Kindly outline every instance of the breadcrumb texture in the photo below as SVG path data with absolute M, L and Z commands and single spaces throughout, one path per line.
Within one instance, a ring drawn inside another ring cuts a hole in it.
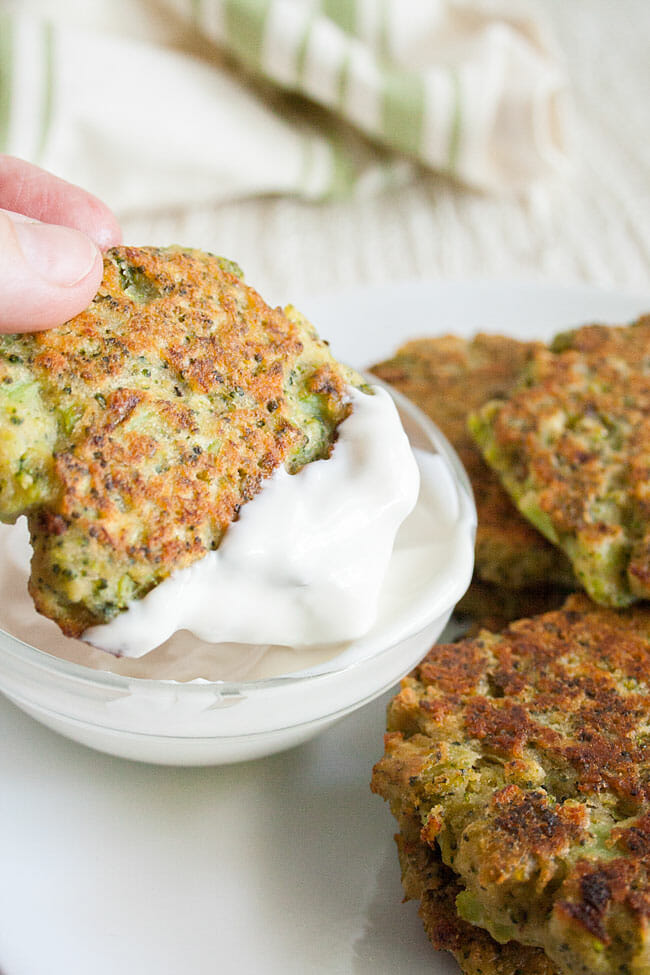
M 549 348 L 535 347 L 520 384 L 504 398 L 495 399 L 472 415 L 470 428 L 484 454 L 525 517 L 568 555 L 578 580 L 595 602 L 620 607 L 650 596 L 650 316 L 645 316 L 630 326 L 589 325 L 557 337 Z
M 442 861 L 439 850 L 423 842 L 406 826 L 396 836 L 405 899 L 419 900 L 419 912 L 426 932 L 435 949 L 451 951 L 465 975 L 559 975 L 558 970 L 541 949 L 521 944 L 514 940 L 500 945 L 483 929 L 460 918 L 455 905 L 456 899 L 462 888 L 453 872 Z
M 553 969 L 565 975 L 646 975 L 650 970 L 649 916 L 650 912 L 650 608 L 643 605 L 620 611 L 597 606 L 583 594 L 570 596 L 563 609 L 513 623 L 500 634 L 487 633 L 455 644 L 434 646 L 389 705 L 385 754 L 373 771 L 373 789 L 387 800 L 409 840 L 426 845 L 452 871 L 459 888 L 454 900 L 459 918 L 488 932 L 502 946 L 513 942 L 543 950 Z M 428 862 L 428 854 L 418 848 L 413 855 Z
M 505 396 L 512 388 L 538 344 L 490 334 L 479 334 L 470 340 L 451 335 L 417 339 L 404 344 L 392 358 L 372 367 L 372 372 L 407 396 L 435 422 L 457 451 L 471 481 L 478 513 L 475 572 L 478 580 L 508 589 L 560 586 L 571 587 L 574 582 L 569 564 L 564 555 L 552 545 L 519 513 L 493 472 L 484 461 L 467 428 L 467 415 L 493 398 Z
M 29 589 L 39 611 L 55 620 L 66 634 L 78 636 L 90 625 L 106 622 L 169 575 L 217 548 L 227 527 L 280 463 L 293 472 L 312 460 L 328 456 L 340 422 L 349 414 L 347 384 L 362 385 L 361 378 L 337 363 L 309 323 L 293 309 L 272 309 L 242 279 L 237 266 L 222 258 L 193 250 L 120 247 L 105 254 L 103 285 L 87 310 L 61 327 L 34 334 L 0 336 L 0 518 L 7 523 L 26 513 L 34 551 Z

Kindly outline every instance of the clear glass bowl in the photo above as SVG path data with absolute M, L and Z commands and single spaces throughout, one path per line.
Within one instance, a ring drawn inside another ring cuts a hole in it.
M 439 457 L 449 475 L 455 516 L 454 531 L 443 561 L 418 574 L 398 608 L 383 617 L 367 636 L 332 649 L 330 658 L 313 666 L 264 679 L 231 681 L 149 679 L 94 669 L 48 654 L 46 646 L 34 647 L 0 628 L 0 690 L 20 708 L 53 730 L 95 749 L 126 758 L 163 764 L 200 765 L 228 763 L 260 757 L 301 743 L 390 688 L 420 660 L 444 629 L 455 605 L 470 583 L 477 516 L 468 479 L 453 449 L 439 431 L 416 407 L 391 390 L 411 443 L 418 451 Z M 433 523 L 428 531 L 433 537 L 416 539 L 420 560 L 425 546 L 438 544 Z M 399 555 L 403 561 L 412 550 L 407 545 Z M 422 492 L 428 489 L 424 475 Z

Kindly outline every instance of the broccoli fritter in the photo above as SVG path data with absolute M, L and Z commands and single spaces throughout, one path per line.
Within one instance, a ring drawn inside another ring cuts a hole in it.
M 592 325 L 558 336 L 549 348 L 536 347 L 518 386 L 506 397 L 488 403 L 470 418 L 470 427 L 485 456 L 524 515 L 552 542 L 565 551 L 572 563 L 576 577 L 595 601 L 610 606 L 626 606 L 638 599 L 650 599 L 650 495 L 648 491 L 650 464 L 650 315 L 631 325 L 620 327 Z
M 558 971 L 541 949 L 521 944 L 512 940 L 504 944 L 498 943 L 484 930 L 460 918 L 456 909 L 456 898 L 462 890 L 453 872 L 443 863 L 438 850 L 421 841 L 417 835 L 409 836 L 410 830 L 403 828 L 396 838 L 405 898 L 420 901 L 419 912 L 427 935 L 435 949 L 449 951 L 454 955 L 464 975 L 558 975 Z
M 455 644 L 435 646 L 407 679 L 389 707 L 385 754 L 373 771 L 373 789 L 387 799 L 401 825 L 417 816 L 420 841 L 433 849 L 455 876 L 461 889 L 455 899 L 458 915 L 504 945 L 512 940 L 542 949 L 554 967 L 564 975 L 647 975 L 650 965 L 650 608 L 643 605 L 620 611 L 597 606 L 582 594 L 570 596 L 563 609 L 513 623 L 500 634 L 487 633 Z
M 449 335 L 410 341 L 399 349 L 393 358 L 372 367 L 372 372 L 411 399 L 436 423 L 455 448 L 469 476 L 475 496 L 478 518 L 475 559 L 476 579 L 510 589 L 521 589 L 552 584 L 572 587 L 573 578 L 567 559 L 521 516 L 493 473 L 483 460 L 467 429 L 467 416 L 492 398 L 504 395 L 511 389 L 528 359 L 538 345 L 498 335 L 480 334 L 469 340 Z
M 515 941 L 499 944 L 484 930 L 459 917 L 456 907 L 456 899 L 462 888 L 454 872 L 444 864 L 437 845 L 430 845 L 421 839 L 422 824 L 417 808 L 404 801 L 398 806 L 400 831 L 395 837 L 401 870 L 401 879 L 406 900 L 418 900 L 420 905 L 419 911 L 427 935 L 435 949 L 452 952 L 465 975 L 558 975 L 557 970 L 541 949 L 523 945 Z M 400 792 L 405 793 L 411 775 L 418 772 L 421 763 L 417 752 L 414 766 L 405 754 L 405 761 L 386 764 L 378 778 L 381 794 Z
M 183 568 L 217 547 L 228 526 L 280 463 L 291 472 L 330 452 L 338 424 L 350 413 L 348 384 L 363 385 L 360 377 L 338 364 L 308 322 L 293 309 L 272 309 L 241 279 L 238 267 L 223 259 L 192 250 L 120 247 L 106 253 L 102 286 L 88 310 L 60 327 L 36 334 L 0 336 L 0 519 L 9 522 L 26 513 L 34 549 L 30 589 L 38 611 L 56 620 L 65 634 L 77 636 L 89 626 L 106 622 L 177 569 Z

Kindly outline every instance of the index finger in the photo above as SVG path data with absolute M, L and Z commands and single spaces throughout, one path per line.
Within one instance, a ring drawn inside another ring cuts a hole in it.
M 109 208 L 94 195 L 26 161 L 10 156 L 0 154 L 0 208 L 20 213 L 44 222 L 69 227 L 83 232 L 98 244 L 102 250 L 121 243 L 122 235 L 119 223 Z

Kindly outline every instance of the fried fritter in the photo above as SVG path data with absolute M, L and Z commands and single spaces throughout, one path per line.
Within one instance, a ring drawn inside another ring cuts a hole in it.
M 487 404 L 470 418 L 470 426 L 479 446 L 524 515 L 570 557 L 577 578 L 594 600 L 605 605 L 622 606 L 650 597 L 650 494 L 648 490 L 650 463 L 650 315 L 629 326 L 615 327 L 592 325 L 558 336 L 549 348 L 535 348 L 521 383 L 506 397 Z
M 538 343 L 520 341 L 497 335 L 480 334 L 469 340 L 449 335 L 410 341 L 400 348 L 393 358 L 373 366 L 371 371 L 415 402 L 439 427 L 455 448 L 468 474 L 474 492 L 478 515 L 475 572 L 477 579 L 511 589 L 521 589 L 552 584 L 571 587 L 574 581 L 567 559 L 521 516 L 493 473 L 483 460 L 467 429 L 467 415 L 494 397 L 507 395 Z
M 106 622 L 169 575 L 217 547 L 227 527 L 280 463 L 293 472 L 312 460 L 328 456 L 338 424 L 349 414 L 348 384 L 363 385 L 360 377 L 338 364 L 308 322 L 293 309 L 271 309 L 242 279 L 236 266 L 222 258 L 191 250 L 121 247 L 106 253 L 103 284 L 89 309 L 61 327 L 37 334 L 0 336 L 0 519 L 9 522 L 26 513 L 34 551 L 29 589 L 40 612 L 56 620 L 66 635 L 79 635 L 89 626 Z
M 558 975 L 557 971 L 541 949 L 522 945 L 515 941 L 499 944 L 484 930 L 460 918 L 456 909 L 456 898 L 463 889 L 453 871 L 443 863 L 438 847 L 422 841 L 420 836 L 422 825 L 417 809 L 404 802 L 399 809 L 400 831 L 395 837 L 401 870 L 402 884 L 406 900 L 416 900 L 420 902 L 419 912 L 427 935 L 435 949 L 451 951 L 465 975 Z M 384 771 L 387 775 L 397 776 L 390 781 L 390 790 L 403 790 L 413 770 L 407 761 L 403 764 L 394 763 Z M 386 781 L 381 780 L 385 790 Z
M 485 930 L 459 918 L 455 904 L 456 898 L 462 889 L 452 870 L 445 866 L 438 851 L 417 838 L 410 838 L 404 829 L 396 837 L 404 890 L 406 899 L 420 900 L 419 912 L 427 935 L 435 949 L 449 951 L 454 955 L 464 975 L 558 975 L 558 971 L 541 949 L 519 944 L 514 940 L 500 945 Z
M 401 825 L 416 816 L 420 826 L 419 840 L 438 852 L 462 888 L 455 901 L 459 917 L 487 931 L 500 944 L 514 940 L 543 949 L 553 966 L 564 975 L 639 975 L 650 971 L 650 607 L 640 606 L 620 611 L 600 607 L 578 593 L 560 610 L 511 624 L 501 635 L 487 633 L 455 644 L 435 646 L 407 679 L 389 707 L 385 754 L 373 771 L 373 789 L 388 800 Z

